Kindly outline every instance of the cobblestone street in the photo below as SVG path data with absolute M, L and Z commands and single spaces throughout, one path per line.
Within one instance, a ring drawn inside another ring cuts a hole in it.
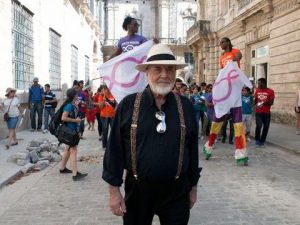
M 300 156 L 285 152 L 270 145 L 263 149 L 256 149 L 252 143 L 249 147 L 250 157 L 249 167 L 239 167 L 235 165 L 233 158 L 233 145 L 217 143 L 216 148 L 210 161 L 205 161 L 202 156 L 200 163 L 203 168 L 203 172 L 199 182 L 198 195 L 198 202 L 192 210 L 189 225 L 233 225 L 237 224 L 272 225 L 300 224 L 300 182 L 299 178 L 300 170 Z M 97 139 L 96 132 L 86 131 L 87 139 L 80 142 L 78 159 L 85 155 L 84 160 L 78 163 L 79 171 L 88 172 L 86 179 L 79 182 L 73 182 L 70 175 L 62 175 L 58 173 L 59 168 L 58 164 L 38 173 L 33 173 L 0 190 L 0 225 L 24 224 L 29 225 L 66 225 L 77 224 L 88 225 L 99 224 L 104 225 L 108 224 L 115 225 L 122 224 L 120 217 L 113 216 L 108 207 L 108 197 L 107 186 L 101 179 L 103 151 Z M 159 224 L 156 217 L 154 224 Z

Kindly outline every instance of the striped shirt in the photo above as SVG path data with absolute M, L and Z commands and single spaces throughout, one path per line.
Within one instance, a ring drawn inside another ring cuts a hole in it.
M 45 99 L 46 104 L 45 102 L 45 108 L 54 108 L 53 105 L 53 103 L 47 103 L 47 101 L 56 99 L 56 95 L 51 91 L 50 90 L 47 94 L 46 91 L 44 95 Z

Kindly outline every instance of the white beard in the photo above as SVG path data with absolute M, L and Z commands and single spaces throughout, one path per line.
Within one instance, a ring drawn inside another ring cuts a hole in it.
M 173 82 L 166 86 L 162 86 L 152 83 L 148 80 L 150 88 L 154 94 L 161 95 L 165 95 L 172 91 L 172 90 L 174 86 L 175 82 Z

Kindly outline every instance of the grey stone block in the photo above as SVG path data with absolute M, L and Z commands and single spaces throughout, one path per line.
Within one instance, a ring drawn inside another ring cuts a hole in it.
M 40 145 L 41 151 L 50 151 L 51 147 L 48 143 L 44 143 Z
M 40 145 L 39 141 L 35 139 L 33 140 L 30 142 L 29 141 L 28 147 L 39 147 Z
M 28 163 L 28 159 L 17 159 L 17 165 L 22 166 L 26 165 Z
M 15 154 L 15 158 L 18 159 L 28 159 L 29 155 L 29 151 L 27 150 L 22 150 L 24 151 L 20 151 Z
M 46 151 L 42 151 L 41 153 L 40 151 L 40 156 L 43 160 L 44 159 L 50 160 L 51 158 L 51 157 L 50 153 Z
M 35 165 L 35 169 L 42 170 L 48 167 L 49 165 L 49 160 L 40 160 L 42 161 L 38 161 Z
M 46 138 L 39 138 L 38 137 L 37 142 L 39 142 L 39 145 L 48 143 L 50 141 Z
M 33 151 L 40 152 L 41 148 L 39 147 L 27 147 L 26 149 L 29 151 Z
M 38 155 L 36 151 L 31 151 L 29 154 L 30 160 L 32 163 L 37 163 L 35 162 L 39 161 L 39 159 Z
M 28 163 L 22 167 L 21 171 L 25 174 L 32 170 L 32 169 L 35 165 L 36 164 Z
M 63 157 L 59 154 L 53 153 L 51 154 L 52 158 L 52 161 L 56 162 L 60 162 L 62 158 Z
M 59 147 L 56 145 L 51 145 L 51 147 L 50 151 L 54 153 L 59 152 Z

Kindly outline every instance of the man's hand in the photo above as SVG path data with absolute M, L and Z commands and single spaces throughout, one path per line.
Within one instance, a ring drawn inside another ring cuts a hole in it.
M 193 186 L 195 187 L 192 187 L 192 189 L 189 194 L 190 202 L 190 209 L 193 207 L 197 200 L 197 186 Z
M 152 38 L 155 44 L 158 44 L 159 43 L 159 39 L 155 37 Z
M 109 186 L 110 200 L 110 207 L 113 214 L 117 216 L 124 216 L 124 213 L 126 213 L 126 207 L 124 199 L 120 191 L 119 187 Z

